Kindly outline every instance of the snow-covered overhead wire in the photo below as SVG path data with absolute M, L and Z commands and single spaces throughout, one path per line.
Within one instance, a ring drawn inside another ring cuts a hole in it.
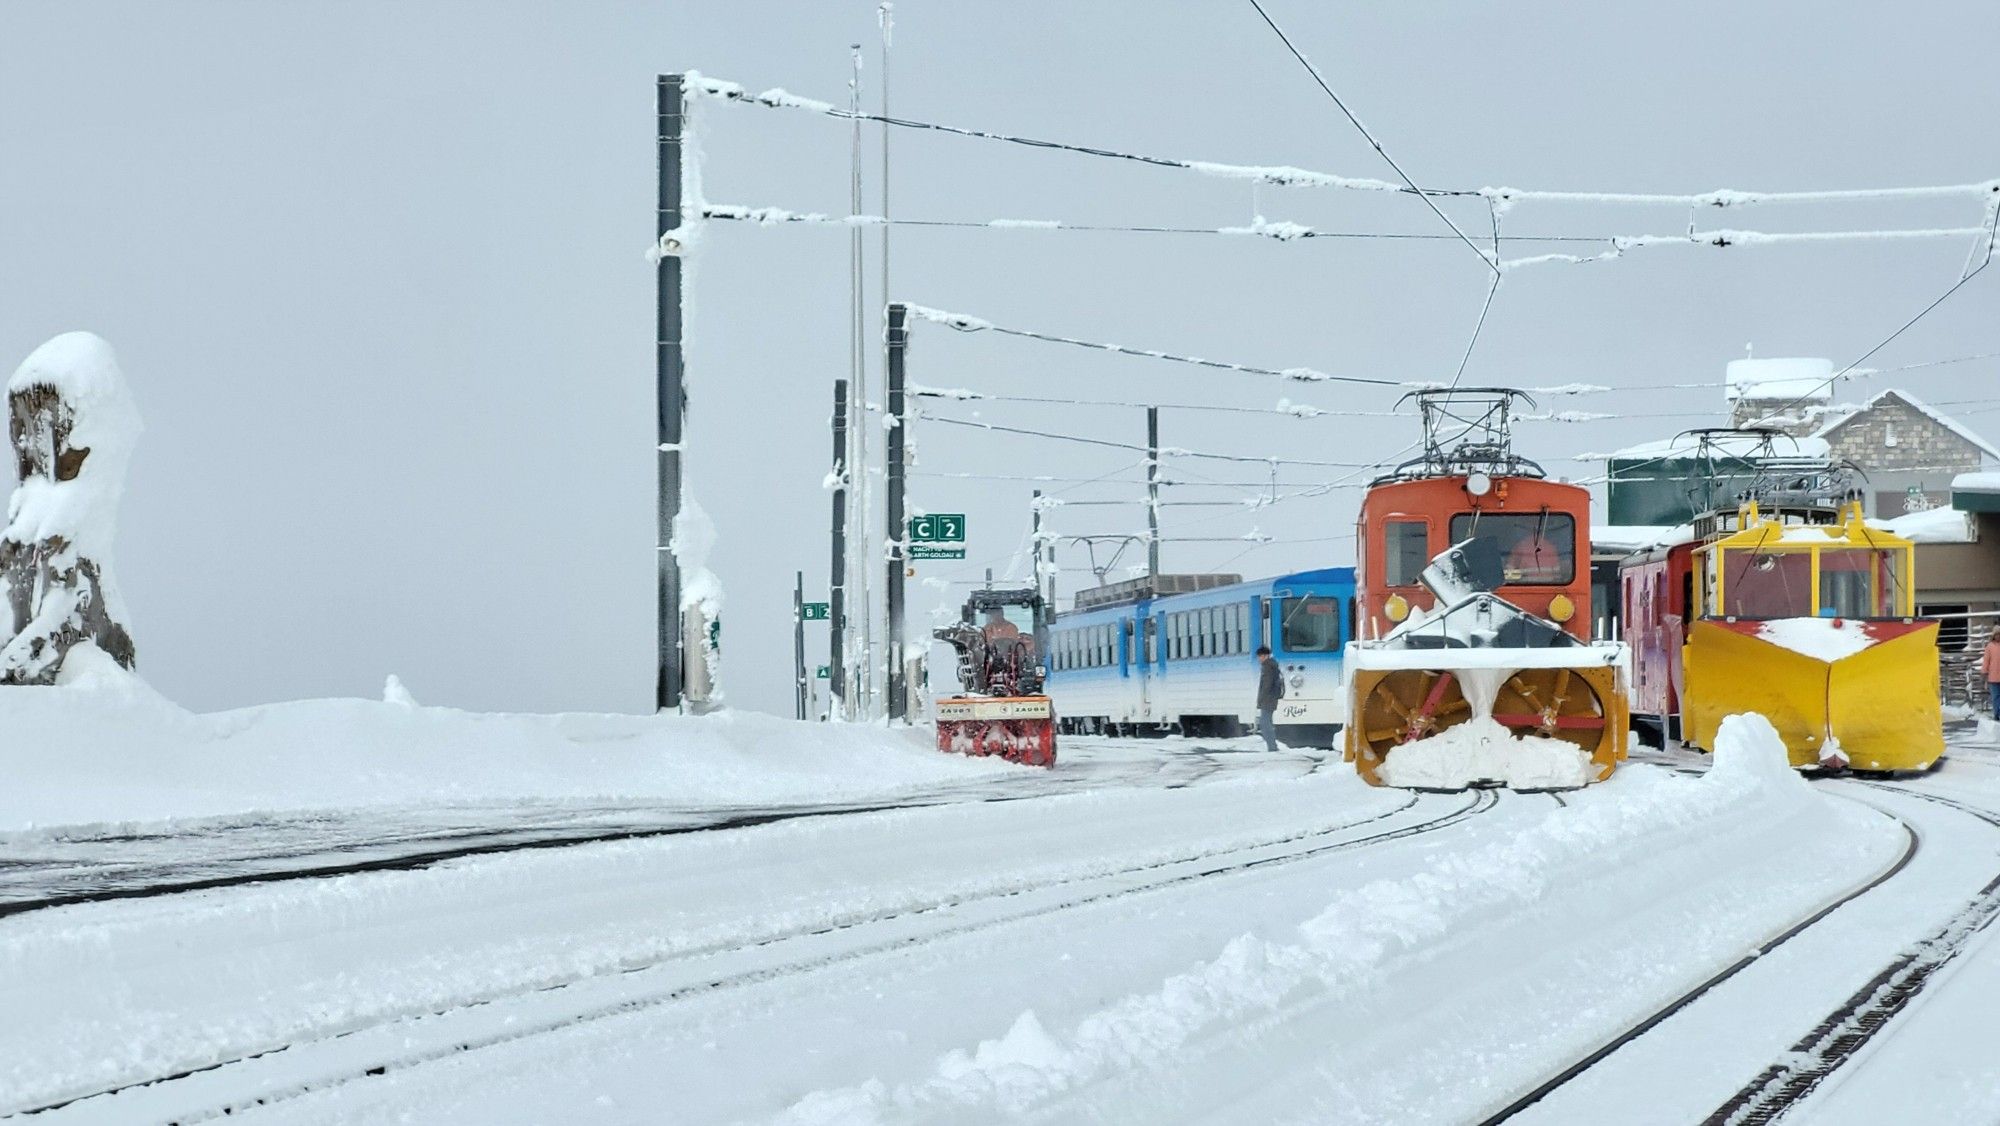
M 912 416 L 927 421 L 980 429 L 996 432 L 1147 453 L 1147 447 L 1113 440 L 1021 427 L 1006 426 L 976 420 L 958 419 L 925 413 Z M 1254 464 L 1302 466 L 1343 469 L 1366 468 L 1362 463 L 1321 461 L 1286 457 L 1223 454 L 1162 445 L 1158 451 L 1160 458 L 1184 458 Z
M 1195 235 L 1251 236 L 1286 242 L 1309 239 L 1432 241 L 1457 241 L 1452 234 L 1428 232 L 1328 231 L 1289 222 L 1265 220 L 1259 216 L 1248 225 L 1211 227 L 1126 224 L 1090 224 L 1051 219 L 1005 218 L 974 220 L 908 218 L 861 214 L 833 215 L 817 212 L 801 212 L 775 207 L 709 203 L 702 211 L 703 218 L 727 221 L 742 221 L 764 226 L 795 224 L 842 226 L 903 226 L 963 229 L 1145 233 Z M 1522 235 L 1508 235 L 1511 242 L 1611 244 L 1618 236 L 1596 235 Z
M 1300 382 L 1333 382 L 1410 389 L 1430 389 L 1441 385 L 1433 381 L 1407 381 L 1355 376 L 1336 375 L 1304 367 L 1275 369 L 1092 341 L 1000 325 L 971 315 L 951 312 L 909 303 L 906 307 L 910 315 L 963 332 L 989 331 L 999 334 L 1143 358 L 1155 359 L 1241 373 L 1273 376 Z
M 1288 166 L 1255 166 L 1154 156 L 913 119 L 861 113 L 775 88 L 754 94 L 740 84 L 714 79 L 690 70 L 683 78 L 688 93 L 741 104 L 800 110 L 842 120 L 853 119 L 1049 150 L 1073 153 L 1286 187 L 1314 187 L 1421 195 L 1436 198 L 1479 196 L 1504 207 L 1523 202 L 1547 202 L 1727 209 L 1761 205 L 1931 199 L 1966 197 L 1985 199 L 2000 191 L 2000 178 L 1957 184 L 1876 188 L 1773 191 L 1722 188 L 1693 193 L 1531 189 L 1497 186 L 1472 189 L 1428 187 L 1417 191 L 1403 184 L 1375 178 L 1347 176 Z
M 1064 220 L 999 218 L 984 220 L 893 218 L 864 214 L 835 215 L 738 204 L 708 204 L 701 210 L 701 218 L 769 226 L 798 224 L 855 227 L 896 226 L 955 229 L 1164 234 L 1262 238 L 1282 242 L 1313 240 L 1457 241 L 1456 234 L 1420 232 L 1327 231 L 1288 222 L 1267 221 L 1259 217 L 1249 225 L 1215 227 L 1073 223 Z M 1819 243 L 1918 240 L 1982 236 L 1989 232 L 1982 227 L 1902 228 L 1780 232 L 1739 229 L 1697 229 L 1671 234 L 1642 233 L 1617 235 L 1507 234 L 1506 241 L 1549 244 L 1586 244 L 1603 248 L 1595 253 L 1552 252 L 1509 258 L 1494 257 L 1502 273 L 1533 266 L 1552 264 L 1585 265 L 1622 258 L 1631 250 L 1677 246 L 1720 249 Z
M 1783 415 L 1792 408 L 1816 398 L 1821 390 L 1831 388 L 1861 364 L 1882 350 L 1946 301 L 1975 278 L 1984 273 L 1992 261 L 1994 234 L 1990 230 L 1983 232 L 1986 239 L 1986 247 L 1977 264 L 1965 272 L 1951 285 L 1914 315 L 1857 358 L 1825 379 L 1817 382 L 1803 394 L 1772 410 L 1764 417 L 1769 418 Z
M 1411 193 L 1415 194 L 1466 245 L 1493 271 L 1497 279 L 1501 272 L 1497 255 L 1490 255 L 1470 238 L 1404 170 L 1386 150 L 1383 145 L 1358 118 L 1310 61 L 1269 14 L 1258 0 L 1249 0 L 1251 5 L 1294 57 L 1352 125 L 1394 171 Z

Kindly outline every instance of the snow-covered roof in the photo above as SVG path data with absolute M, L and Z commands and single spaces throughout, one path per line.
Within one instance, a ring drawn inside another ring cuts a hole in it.
M 1951 489 L 1955 492 L 2000 493 L 2000 472 L 1969 472 L 1956 475 L 1951 482 Z
M 1590 541 L 1593 554 L 1629 554 L 1658 547 L 1692 542 L 1693 532 L 1691 525 L 1684 524 L 1676 526 L 1656 525 L 1613 525 L 1593 524 L 1590 529 Z
M 1967 513 L 1948 507 L 1939 507 L 1922 511 L 1908 513 L 1885 520 L 1870 520 L 1869 524 L 1919 544 L 1974 543 L 1973 526 Z
M 1805 399 L 1824 400 L 1831 398 L 1833 366 L 1830 360 L 1823 358 L 1771 358 L 1734 360 L 1727 364 L 1724 385 L 1726 401 L 1750 400 L 1756 401 Z
M 1822 425 L 1814 434 L 1824 438 L 1891 396 L 1901 399 L 1911 407 L 1979 449 L 1984 457 L 2000 462 L 2000 450 L 1954 419 L 1929 406 L 1905 390 L 1899 389 L 1885 389 L 1860 406 L 1846 411 Z
M 1610 454 L 1608 459 L 1621 460 L 1653 458 L 1692 457 L 1701 448 L 1697 437 L 1685 434 L 1621 449 Z M 1777 434 L 1773 439 L 1773 453 L 1780 457 L 1818 458 L 1830 456 L 1830 444 L 1818 437 L 1796 438 Z M 1748 457 L 1759 451 L 1763 435 L 1750 433 L 1740 435 L 1718 434 L 1711 432 L 1707 437 L 1712 450 L 1725 456 Z

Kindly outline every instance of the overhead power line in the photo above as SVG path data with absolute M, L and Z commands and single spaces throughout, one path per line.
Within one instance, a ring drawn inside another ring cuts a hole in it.
M 1434 214 L 1498 276 L 1502 270 L 1496 254 L 1490 256 L 1471 239 L 1402 168 L 1327 82 L 1318 70 L 1271 17 L 1258 0 L 1250 0 L 1251 5 L 1293 56 L 1353 126 L 1395 172 L 1410 192 L 1417 195 Z M 1483 325 L 1485 313 L 1483 309 L 1479 321 Z M 1490 292 L 1487 304 L 1491 302 Z
M 1964 197 L 1987 198 L 2000 192 L 2000 178 L 1968 183 L 1879 188 L 1772 191 L 1724 188 L 1692 193 L 1528 189 L 1495 186 L 1472 189 L 1430 187 L 1415 191 L 1405 185 L 1381 179 L 1347 176 L 1289 166 L 1258 166 L 1162 157 L 907 118 L 857 112 L 775 88 L 754 94 L 742 85 L 691 72 L 684 74 L 688 93 L 741 104 L 798 110 L 842 120 L 856 120 L 1104 158 L 1282 186 L 1419 194 L 1435 198 L 1481 196 L 1503 207 L 1525 201 L 1668 206 L 1723 209 L 1772 204 L 1824 203 Z
M 959 419 L 929 414 L 920 414 L 915 417 L 928 421 L 1018 435 L 1050 439 L 1144 453 L 1149 452 L 1145 446 L 1079 435 L 1028 428 L 1007 426 L 974 420 Z M 1279 466 L 1299 466 L 1344 469 L 1368 468 L 1364 463 L 1322 461 L 1287 457 L 1222 454 L 1176 447 L 1160 447 L 1159 456 Z
M 1367 377 L 1335 375 L 1308 368 L 1274 369 L 1086 340 L 1000 325 L 974 316 L 910 304 L 906 306 L 911 315 L 964 332 L 988 332 L 1138 357 L 1156 359 L 1216 369 L 1271 376 L 1302 382 L 1334 382 L 1408 389 L 1424 389 L 1441 386 L 1433 381 L 1406 381 Z
M 1281 242 L 1313 240 L 1360 241 L 1457 241 L 1454 234 L 1417 232 L 1326 231 L 1290 222 L 1257 219 L 1248 225 L 1214 227 L 1072 223 L 1060 220 L 999 218 L 986 220 L 891 218 L 862 214 L 837 215 L 734 204 L 707 204 L 701 209 L 703 219 L 752 223 L 760 226 L 809 225 L 852 227 L 883 226 L 971 230 L 1165 234 L 1187 236 L 1255 237 Z M 1821 243 L 1926 240 L 1985 235 L 1984 227 L 1900 228 L 1781 232 L 1740 229 L 1693 229 L 1682 233 L 1606 235 L 1507 234 L 1507 241 L 1552 244 L 1588 244 L 1605 248 L 1596 253 L 1548 253 L 1500 259 L 1497 239 L 1492 254 L 1502 273 L 1542 264 L 1584 265 L 1621 258 L 1631 250 L 1671 247 L 1726 249 Z

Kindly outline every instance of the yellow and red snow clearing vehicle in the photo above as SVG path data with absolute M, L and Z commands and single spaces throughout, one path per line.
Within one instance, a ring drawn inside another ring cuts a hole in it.
M 955 647 L 961 693 L 933 701 L 939 750 L 979 756 L 993 755 L 1024 764 L 1051 767 L 1055 764 L 1055 719 L 1052 702 L 1044 690 L 1043 652 L 1047 629 L 1046 604 L 1034 589 L 975 590 L 963 606 L 961 623 L 934 631 L 934 637 Z
M 1798 468 L 1780 484 L 1758 488 L 1733 511 L 1716 511 L 1697 518 L 1690 541 L 1662 545 L 1623 563 L 1627 636 L 1639 654 L 1640 688 L 1637 705 L 1648 742 L 1676 738 L 1710 751 L 1724 716 L 1752 711 L 1763 714 L 1783 737 L 1794 767 L 1888 772 L 1925 771 L 1944 754 L 1936 622 L 1914 616 L 1914 548 L 1911 541 L 1867 524 L 1857 495 L 1846 489 L 1837 468 L 1821 465 Z
M 1589 493 L 1582 486 L 1546 480 L 1541 468 L 1511 451 L 1509 409 L 1524 394 L 1508 389 L 1468 388 L 1413 393 L 1424 421 L 1425 453 L 1374 482 L 1362 502 L 1357 531 L 1358 638 L 1345 648 L 1350 697 L 1345 756 L 1370 784 L 1448 790 L 1487 785 L 1536 791 L 1574 788 L 1608 777 L 1627 751 L 1629 689 L 1625 646 L 1590 638 Z

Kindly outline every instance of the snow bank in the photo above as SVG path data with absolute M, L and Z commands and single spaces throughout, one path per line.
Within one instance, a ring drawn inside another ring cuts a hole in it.
M 1519 737 L 1489 716 L 1479 716 L 1427 738 L 1391 750 L 1377 774 L 1388 786 L 1423 789 L 1461 789 L 1471 781 L 1493 781 L 1515 789 L 1572 789 L 1588 784 L 1594 773 L 1589 755 L 1573 743 L 1534 735 Z
M 1211 1036 L 1227 1039 L 1312 1003 L 1338 1011 L 1345 998 L 1359 997 L 1399 971 L 1423 974 L 1425 953 L 1492 920 L 1543 909 L 1558 914 L 1564 889 L 1700 838 L 1707 830 L 1796 815 L 1808 817 L 1815 831 L 1861 838 L 1877 827 L 1870 813 L 1839 805 L 1782 768 L 1783 748 L 1769 724 L 1756 717 L 1735 717 L 1714 769 L 1698 780 L 1640 768 L 1515 832 L 1475 838 L 1473 847 L 1439 851 L 1406 879 L 1381 879 L 1344 892 L 1283 940 L 1244 935 L 1228 943 L 1213 960 L 1056 1029 L 1026 1012 L 999 1038 L 943 1055 L 923 1078 L 894 1084 L 880 1080 L 810 1094 L 789 1107 L 783 1122 L 819 1124 L 918 1119 L 976 1120 L 1018 1116 L 1067 1092 L 1141 1068 L 1177 1075 L 1176 1061 L 1201 1051 Z
M 1711 765 L 1707 775 L 1718 784 L 1749 788 L 1769 788 L 1775 792 L 1790 790 L 1797 793 L 1810 791 L 1810 785 L 1802 774 L 1791 767 L 1787 748 L 1773 724 L 1762 714 L 1752 712 L 1726 716 L 1719 725 Z
M 250 814 L 258 811 L 533 801 L 640 799 L 690 806 L 855 798 L 898 792 L 1019 769 L 1009 764 L 939 754 L 920 730 L 896 732 L 860 725 L 810 724 L 734 712 L 687 716 L 481 714 L 415 704 L 393 679 L 382 700 L 324 698 L 200 716 L 180 709 L 104 656 L 79 646 L 65 671 L 73 682 L 64 686 L 9 688 L 0 704 L 0 832 L 51 826 Z

